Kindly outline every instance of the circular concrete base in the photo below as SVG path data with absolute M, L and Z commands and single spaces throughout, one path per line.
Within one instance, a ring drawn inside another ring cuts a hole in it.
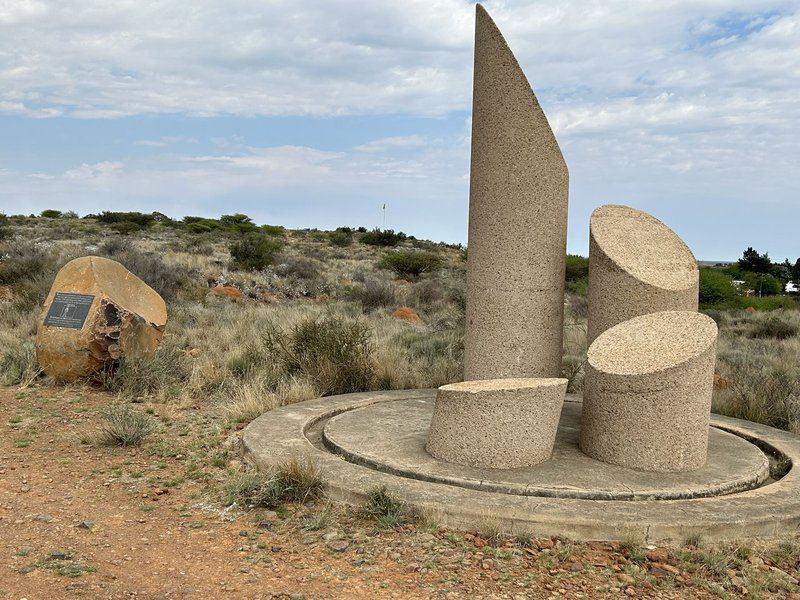
M 430 513 L 440 524 L 473 529 L 491 521 L 509 533 L 527 532 L 537 536 L 559 535 L 575 539 L 624 539 L 633 536 L 650 540 L 681 540 L 692 534 L 709 539 L 735 539 L 784 535 L 800 526 L 800 478 L 794 466 L 780 480 L 765 479 L 767 453 L 793 466 L 800 460 L 800 438 L 789 433 L 750 422 L 712 415 L 709 465 L 694 473 L 674 474 L 645 473 L 594 461 L 574 449 L 580 397 L 567 397 L 554 459 L 535 467 L 503 471 L 460 467 L 432 459 L 424 451 L 424 431 L 435 389 L 352 394 L 313 400 L 275 409 L 254 421 L 243 432 L 244 453 L 253 462 L 265 469 L 290 457 L 314 459 L 325 477 L 330 498 L 354 504 L 361 503 L 371 489 L 384 485 L 414 508 Z
M 704 467 L 694 472 L 664 474 L 634 470 L 597 461 L 582 453 L 577 446 L 582 404 L 578 402 L 564 402 L 552 459 L 531 467 L 507 469 L 476 468 L 449 463 L 431 456 L 425 448 L 434 402 L 429 397 L 375 404 L 343 413 L 328 420 L 323 429 L 323 441 L 328 448 L 352 462 L 405 477 L 509 494 L 547 497 L 622 500 L 675 499 L 720 495 L 757 487 L 769 477 L 769 459 L 758 447 L 732 434 L 716 429 L 710 429 L 708 461 Z

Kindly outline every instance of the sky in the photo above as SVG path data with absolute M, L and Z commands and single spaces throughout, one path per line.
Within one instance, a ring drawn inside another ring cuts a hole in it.
M 425 239 L 466 243 L 468 197 L 474 3 L 466 0 L 154 0 L 2 0 L 0 8 L 0 212 L 32 214 L 51 207 L 85 214 L 105 210 L 161 211 L 172 216 L 247 213 L 257 222 L 300 228 L 385 225 Z M 800 0 L 491 0 L 484 3 L 514 51 L 554 129 L 570 170 L 569 252 L 587 254 L 589 214 L 603 203 L 625 204 L 650 212 L 675 230 L 701 260 L 731 260 L 750 245 L 778 260 L 800 257 Z

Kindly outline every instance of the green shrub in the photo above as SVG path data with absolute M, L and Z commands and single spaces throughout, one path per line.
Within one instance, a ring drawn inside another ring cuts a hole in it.
M 116 445 L 125 447 L 132 446 L 139 446 L 147 436 L 153 432 L 155 428 L 152 418 L 145 414 L 134 409 L 128 404 L 118 404 L 108 407 L 102 414 L 103 423 L 100 427 L 99 442 L 104 445 Z
M 227 229 L 244 233 L 255 231 L 257 227 L 252 221 L 252 220 L 248 215 L 237 213 L 239 214 L 227 215 L 222 215 L 219 220 Z
M 721 305 L 732 302 L 738 294 L 736 289 L 732 283 L 732 278 L 724 272 L 717 269 L 709 268 L 701 268 L 699 272 L 699 303 L 704 306 L 710 306 Z
M 783 294 L 784 290 L 784 286 L 781 281 L 769 274 L 755 273 L 746 272 L 741 275 L 748 289 L 753 290 L 759 297 Z
M 288 374 L 302 374 L 309 378 L 323 396 L 370 390 L 374 377 L 373 350 L 369 328 L 361 322 L 334 316 L 327 316 L 323 318 L 311 318 L 296 324 L 288 334 L 275 329 L 269 331 L 265 341 L 265 350 L 279 361 Z
M 384 246 L 388 247 L 397 245 L 408 236 L 401 232 L 396 233 L 392 230 L 381 230 L 377 228 L 369 232 L 363 234 L 360 238 L 360 243 L 376 246 Z
M 755 338 L 768 338 L 781 340 L 797 336 L 798 332 L 798 326 L 792 323 L 787 322 L 776 316 L 772 316 L 767 319 L 756 324 L 754 328 L 750 331 L 750 337 Z
M 589 263 L 588 258 L 577 255 L 567 254 L 566 259 L 565 280 L 571 282 L 588 278 L 589 270 Z
M 62 217 L 62 211 L 52 209 L 48 209 L 41 212 L 41 217 L 48 218 L 56 219 Z
M 331 244 L 335 246 L 342 247 L 346 247 L 352 244 L 352 233 L 337 230 L 328 234 L 329 239 Z
M 96 218 L 99 222 L 108 224 L 121 223 L 133 223 L 140 229 L 149 228 L 156 220 L 154 214 L 145 214 L 138 212 L 119 212 L 105 211 L 98 215 L 86 215 L 86 218 L 92 217 Z
M 229 246 L 229 250 L 233 259 L 233 263 L 235 267 L 247 270 L 260 270 L 272 264 L 275 254 L 281 250 L 283 246 L 283 242 L 260 233 L 252 233 L 246 235 L 233 243 Z
M 441 268 L 442 264 L 442 259 L 435 253 L 424 251 L 400 251 L 387 254 L 378 262 L 378 268 L 388 269 L 392 271 L 397 275 L 401 277 L 417 277 L 424 273 L 434 272 Z
M 9 227 L 9 221 L 8 217 L 4 214 L 0 212 L 0 241 L 9 238 L 11 235 L 11 231 Z
M 259 228 L 263 233 L 269 236 L 276 237 L 282 237 L 285 233 L 285 228 L 281 226 L 264 224 Z
M 109 227 L 121 235 L 130 235 L 138 232 L 143 230 L 143 226 L 134 222 L 125 221 L 119 222 L 111 223 Z

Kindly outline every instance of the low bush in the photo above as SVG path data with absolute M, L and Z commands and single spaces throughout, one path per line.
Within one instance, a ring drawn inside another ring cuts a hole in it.
M 782 340 L 797 336 L 799 330 L 796 324 L 787 322 L 776 316 L 772 316 L 765 320 L 757 323 L 748 335 L 753 338 L 762 338 Z
M 0 241 L 9 238 L 11 235 L 11 231 L 9 227 L 9 221 L 8 217 L 4 214 L 0 212 Z
M 62 217 L 62 211 L 52 209 L 48 209 L 41 212 L 41 217 L 48 218 L 56 219 Z
M 44 247 L 29 241 L 19 241 L 18 243 L 6 244 L 0 248 L 0 284 L 15 284 L 38 274 L 48 274 L 54 271 L 56 259 L 55 255 Z
M 392 271 L 397 275 L 401 277 L 415 278 L 424 273 L 429 273 L 434 272 L 440 269 L 442 265 L 442 261 L 441 257 L 434 253 L 425 251 L 399 251 L 385 255 L 378 263 L 378 268 L 388 269 Z
M 300 279 L 310 280 L 318 278 L 322 269 L 322 265 L 320 261 L 311 258 L 291 256 L 281 256 L 276 258 L 276 262 L 280 262 L 275 266 L 275 272 L 282 277 L 294 276 Z
M 373 349 L 369 328 L 362 322 L 335 316 L 327 316 L 322 318 L 311 318 L 300 322 L 287 333 L 274 329 L 269 331 L 265 340 L 265 350 L 281 364 L 285 372 L 291 375 L 302 375 L 308 378 L 323 396 L 363 391 L 370 389 L 374 379 Z
M 341 247 L 346 247 L 352 244 L 352 233 L 337 230 L 328 234 L 329 239 L 330 243 L 334 246 Z
M 283 242 L 279 240 L 260 233 L 251 233 L 230 244 L 229 248 L 233 261 L 233 266 L 247 270 L 258 270 L 263 269 L 273 263 L 274 257 L 283 247 Z
M 153 419 L 147 415 L 134 409 L 128 404 L 118 404 L 108 407 L 101 415 L 103 420 L 97 442 L 103 445 L 115 445 L 124 447 L 141 445 L 144 439 L 154 431 L 155 425 Z
M 363 312 L 369 313 L 381 308 L 385 308 L 395 305 L 397 300 L 397 294 L 395 285 L 393 283 L 376 279 L 366 279 L 362 284 L 351 287 L 347 292 L 348 299 L 361 303 Z
M 392 230 L 381 230 L 377 228 L 369 232 L 362 234 L 359 240 L 361 243 L 369 245 L 378 246 L 391 247 L 396 246 L 408 236 L 401 232 L 396 233 Z

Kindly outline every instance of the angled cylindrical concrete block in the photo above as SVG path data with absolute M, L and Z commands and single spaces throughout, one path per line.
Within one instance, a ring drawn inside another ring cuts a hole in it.
M 717 327 L 712 319 L 700 313 L 688 311 L 666 311 L 636 317 L 606 330 L 590 346 L 587 360 L 579 446 L 585 454 L 601 461 L 641 470 L 666 472 L 697 470 L 706 463 L 715 359 Z
M 606 205 L 594 210 L 590 220 L 589 280 L 588 302 L 589 308 L 587 337 L 589 344 L 605 330 L 630 318 L 659 311 L 698 309 L 699 270 L 692 252 L 676 234 L 659 220 L 644 212 L 622 205 Z
M 561 372 L 564 284 L 567 224 L 568 171 L 554 135 L 522 70 L 493 21 L 481 6 L 477 6 L 476 22 L 468 247 L 465 347 L 465 380 L 519 377 L 559 377 Z
M 426 450 L 435 457 L 450 462 L 469 466 L 504 469 L 531 466 L 548 460 L 552 453 L 562 407 L 566 392 L 567 380 L 559 378 L 529 378 L 470 381 L 443 386 L 438 389 Z

